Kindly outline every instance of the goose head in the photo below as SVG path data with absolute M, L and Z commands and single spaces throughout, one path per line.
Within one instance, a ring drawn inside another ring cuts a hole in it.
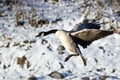
M 42 37 L 47 35 L 46 32 L 42 32 L 44 31 L 41 32 L 37 35 L 34 37 Z

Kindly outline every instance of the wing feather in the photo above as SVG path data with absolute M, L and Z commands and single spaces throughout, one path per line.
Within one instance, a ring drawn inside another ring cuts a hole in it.
M 71 33 L 71 35 L 81 39 L 85 41 L 92 41 L 103 38 L 110 35 L 114 33 L 114 31 L 109 31 L 96 29 L 85 29 L 83 30 Z

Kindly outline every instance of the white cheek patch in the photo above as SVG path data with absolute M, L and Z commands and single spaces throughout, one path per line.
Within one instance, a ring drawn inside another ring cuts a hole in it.
M 44 35 L 44 33 L 42 33 L 41 36 L 42 38 Z

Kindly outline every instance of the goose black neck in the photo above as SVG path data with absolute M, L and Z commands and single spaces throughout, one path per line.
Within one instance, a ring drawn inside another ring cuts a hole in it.
M 53 30 L 52 30 L 44 32 L 45 35 L 50 35 L 48 34 L 54 33 L 59 30 L 55 29 Z
M 36 34 L 36 37 L 42 36 L 46 36 L 52 33 L 54 33 L 59 30 L 55 29 L 53 30 L 48 31 L 44 32 L 45 31 L 40 32 L 37 36 Z
M 44 33 L 48 34 L 54 33 L 59 30 L 55 29 L 53 30 L 51 30 Z

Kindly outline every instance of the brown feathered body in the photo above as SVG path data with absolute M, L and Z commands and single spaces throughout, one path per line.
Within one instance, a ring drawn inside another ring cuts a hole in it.
M 86 65 L 85 59 L 83 57 L 81 52 L 78 47 L 78 46 L 73 40 L 70 34 L 70 33 L 67 32 L 62 30 L 58 30 L 60 31 L 56 31 L 55 35 L 59 38 L 61 42 L 67 51 L 74 56 L 79 60 L 85 65 Z M 71 57 L 69 56 L 70 57 L 66 57 L 66 61 Z
M 64 45 L 65 49 L 73 53 L 76 53 L 77 52 L 76 47 L 76 45 L 70 35 L 70 33 L 60 30 L 61 31 L 57 31 L 55 34 L 60 40 L 63 45 Z

